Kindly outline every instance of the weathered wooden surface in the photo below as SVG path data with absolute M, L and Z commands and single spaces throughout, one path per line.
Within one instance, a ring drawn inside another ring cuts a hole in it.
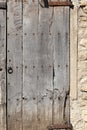
M 58 123 L 60 124 L 62 123 L 69 122 L 69 84 L 70 86 L 69 81 L 69 7 L 55 7 L 54 10 L 54 32 L 53 30 L 54 40 L 53 42 L 54 46 L 54 123 Z
M 37 60 L 38 56 L 38 31 L 38 3 L 32 3 L 31 1 L 31 4 L 27 2 L 27 4 L 25 1 L 24 5 L 23 16 L 23 67 L 24 65 L 23 72 L 23 104 L 23 129 L 26 130 L 33 130 L 37 129 L 38 125 L 37 108 L 38 110 L 37 101 L 38 103 L 37 99 L 38 87 L 37 80 L 38 76 L 37 75 L 38 59 Z
M 5 130 L 6 128 L 6 11 L 4 10 L 0 10 L 0 130 Z
M 50 9 L 42 8 L 40 5 L 38 9 L 37 3 L 38 2 L 29 4 L 25 2 L 24 6 L 23 25 L 24 38 L 23 43 L 23 50 L 24 72 L 24 83 L 23 87 L 24 99 L 23 107 L 24 115 L 23 114 L 24 121 L 24 129 L 40 129 L 38 130 L 43 129 L 41 130 L 47 129 L 47 126 L 53 123 L 59 123 L 57 124 L 65 123 L 69 123 L 69 7 L 58 7 L 52 8 L 54 7 L 48 8 Z
M 21 130 L 22 128 L 22 99 L 23 77 L 23 50 L 22 31 L 23 33 L 22 28 L 22 1 L 19 1 L 9 0 L 8 3 L 7 22 L 7 55 L 7 87 L 8 91 L 7 108 L 8 116 L 7 114 L 8 126 L 8 130 Z
M 39 94 L 38 103 L 38 111 L 39 121 L 40 119 L 39 124 L 40 127 L 39 130 L 43 129 L 41 130 L 47 129 L 47 126 L 50 124 L 52 124 L 52 110 L 53 94 L 53 41 L 52 30 L 53 14 L 53 8 L 48 8 L 50 9 L 44 8 L 42 8 L 39 4 L 39 15 L 38 32 L 38 49 L 39 47 L 38 54 L 38 78 L 39 76 L 37 83 L 38 81 L 38 96 Z
M 47 130 L 47 126 L 54 124 L 60 124 L 69 123 L 69 7 L 58 7 L 42 8 L 38 1 L 34 1 L 24 0 L 23 7 L 21 1 L 9 1 L 8 4 L 8 42 L 7 49 L 8 53 L 7 57 L 8 61 L 8 80 L 7 78 L 8 86 L 8 114 L 8 129 L 11 130 Z M 23 26 L 23 31 L 22 29 Z
M 23 93 L 24 97 L 23 108 L 23 117 L 24 123 L 23 128 L 26 130 L 37 130 L 35 129 L 42 130 L 47 129 L 47 126 L 52 123 L 52 93 L 53 89 L 52 78 L 53 74 L 52 73 L 52 48 L 52 39 L 51 35 L 50 28 L 52 13 L 52 9 L 46 10 L 48 9 L 38 8 L 38 4 L 36 0 L 36 2 L 29 4 L 25 3 L 24 7 L 23 22 L 23 31 L 24 35 L 23 39 L 23 51 L 24 71 L 24 78 Z

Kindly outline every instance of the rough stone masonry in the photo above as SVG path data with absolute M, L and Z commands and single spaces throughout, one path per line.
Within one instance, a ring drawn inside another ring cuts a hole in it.
M 71 89 L 70 99 L 71 103 L 70 110 L 71 118 L 71 122 L 73 126 L 73 130 L 87 130 L 87 2 L 86 0 L 76 1 L 74 0 L 72 1 L 74 5 L 74 9 L 71 9 L 71 31 L 70 29 L 71 33 L 71 53 L 70 51 L 71 57 L 71 70 L 71 83 L 70 87 L 71 85 L 70 91 Z

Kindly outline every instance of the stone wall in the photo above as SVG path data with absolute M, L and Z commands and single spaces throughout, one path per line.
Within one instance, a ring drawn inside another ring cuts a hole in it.
M 73 126 L 73 130 L 87 130 L 87 2 L 83 0 L 75 3 L 73 0 L 73 2 L 75 7 L 71 11 L 71 81 L 71 97 L 70 95 L 71 103 L 70 111 L 71 115 L 71 122 Z M 74 53 L 72 49 L 76 49 L 74 51 Z M 73 27 L 75 29 L 72 29 L 72 25 Z M 77 16 L 76 14 L 77 12 Z M 76 67 L 73 67 L 74 66 Z

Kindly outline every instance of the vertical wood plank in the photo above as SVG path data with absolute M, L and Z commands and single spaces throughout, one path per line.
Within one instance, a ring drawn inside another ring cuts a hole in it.
M 7 114 L 8 126 L 8 130 L 22 130 L 22 97 L 23 79 L 23 44 L 22 31 L 23 33 L 22 26 L 22 1 L 20 0 L 14 1 L 16 0 L 9 0 L 8 3 L 7 22 L 7 38 L 8 36 L 7 43 L 7 69 L 8 67 L 7 77 L 8 95 L 7 93 L 8 98 L 7 101 L 8 101 L 7 105 L 7 109 L 8 115 Z
M 6 10 L 0 10 L 0 130 L 6 130 L 6 68 L 5 70 L 6 64 Z
M 38 56 L 39 60 L 38 61 L 38 77 L 39 75 L 38 84 L 38 96 L 39 94 L 38 103 L 38 109 L 39 125 L 39 130 L 45 130 L 43 129 L 47 130 L 47 125 L 48 127 L 51 123 L 52 125 L 52 114 L 53 92 L 53 37 L 52 33 L 53 23 L 54 12 L 53 7 L 45 8 L 41 8 L 43 7 L 39 6 L 39 16 L 38 33 L 38 45 L 39 49 Z
M 69 123 L 69 66 L 69 7 L 49 8 L 50 9 L 42 8 L 40 5 L 38 9 L 38 1 L 24 1 L 23 18 L 23 42 L 22 39 L 22 1 L 9 1 L 8 6 L 8 44 L 7 49 L 8 53 L 7 57 L 8 61 L 8 114 L 8 130 L 15 130 L 17 129 L 22 130 L 42 130 L 47 129 L 47 126 L 53 123 Z M 23 104 L 22 102 L 23 99 Z
M 6 2 L 6 0 L 0 0 L 1 4 L 3 2 Z
M 69 81 L 69 7 L 55 7 L 54 10 L 54 123 L 62 124 L 67 123 L 69 123 L 69 84 L 70 86 Z
M 69 7 L 65 7 L 51 8 L 47 9 L 39 6 L 39 11 L 37 5 L 34 5 L 34 3 L 27 5 L 27 3 L 26 2 L 24 9 L 23 20 L 24 18 L 23 26 L 24 32 L 23 57 L 24 70 L 23 77 L 24 86 L 23 89 L 24 101 L 23 105 L 24 117 L 23 115 L 24 120 L 23 125 L 25 130 L 30 129 L 37 129 L 42 130 L 47 129 L 47 126 L 53 123 L 59 123 L 57 124 L 65 123 L 69 123 Z
M 37 72 L 38 58 L 37 53 L 38 55 L 38 3 L 37 1 L 31 2 L 33 1 L 26 1 L 28 2 L 24 2 L 23 9 L 23 67 L 24 65 L 23 72 L 23 104 L 23 130 L 36 130 L 38 129 L 37 116 Z
M 31 4 L 26 2 L 24 3 L 23 26 L 23 63 L 24 67 L 23 76 L 23 84 L 24 82 L 23 89 L 23 94 L 24 98 L 23 105 L 23 130 L 42 130 L 47 129 L 47 126 L 52 123 L 52 95 L 53 87 L 52 80 L 53 72 L 52 63 L 53 65 L 52 56 L 52 40 L 51 31 L 52 13 L 52 9 L 47 10 L 47 9 L 38 8 L 38 2 L 31 2 Z

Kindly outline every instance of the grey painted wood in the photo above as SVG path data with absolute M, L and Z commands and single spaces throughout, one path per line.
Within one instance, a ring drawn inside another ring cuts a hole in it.
M 53 74 L 52 70 L 53 70 L 52 66 L 53 62 L 52 57 L 52 39 L 51 32 L 52 12 L 52 8 L 48 10 L 40 7 L 38 9 L 38 3 L 36 2 L 34 3 L 30 3 L 32 4 L 26 3 L 24 4 L 23 25 L 23 34 L 24 32 L 23 39 L 23 64 L 24 68 L 23 75 L 23 94 L 24 98 L 23 105 L 23 129 L 26 130 L 41 130 L 47 129 L 47 126 L 52 123 L 52 93 L 53 89 L 52 78 Z
M 7 1 L 5 0 L 0 0 L 0 3 L 5 2 Z
M 7 81 L 8 85 L 8 113 L 8 129 L 11 130 L 47 130 L 47 126 L 58 123 L 59 124 L 69 123 L 69 7 L 57 7 L 43 8 L 39 5 L 38 1 L 30 1 L 24 0 L 23 7 L 23 13 L 22 10 L 22 1 L 17 2 L 11 1 L 8 2 L 8 34 L 7 49 L 8 53 L 7 55 L 8 77 Z M 23 26 L 23 31 L 22 29 Z
M 54 43 L 53 41 L 54 45 L 54 123 L 59 123 L 57 124 L 65 123 L 69 123 L 69 84 L 70 86 L 69 81 L 69 7 L 55 7 L 54 10 Z
M 5 70 L 6 64 L 6 11 L 4 10 L 0 10 L 0 130 L 6 130 L 6 68 Z
M 22 3 L 23 2 L 19 1 L 14 2 L 16 1 L 9 0 L 8 2 L 8 6 L 7 19 L 8 19 L 7 24 L 7 42 L 7 66 L 8 70 L 7 75 L 7 86 L 8 92 L 7 97 L 8 95 L 7 104 L 7 108 L 8 116 L 7 114 L 8 126 L 8 130 L 22 130 L 22 97 L 23 79 L 23 50 L 22 31 L 23 33 L 22 26 Z
M 39 96 L 38 101 L 38 109 L 39 125 L 39 130 L 45 130 L 43 129 L 47 130 L 47 126 L 49 126 L 49 124 L 52 124 L 52 116 L 53 112 L 52 114 L 53 92 L 53 42 L 52 29 L 53 25 L 52 27 L 53 19 L 53 8 L 48 8 L 50 9 L 44 8 L 43 9 L 40 5 L 39 8 L 39 16 L 38 33 L 38 48 L 39 46 L 38 55 L 38 82 L 37 80 L 38 84 L 38 92 Z
M 59 123 L 57 124 L 65 123 L 69 123 L 69 7 L 59 7 L 51 8 L 47 9 L 40 6 L 38 9 L 37 3 L 29 4 L 25 2 L 24 6 L 23 23 L 23 31 L 24 33 L 23 38 L 24 36 L 23 43 L 23 63 L 24 67 L 23 76 L 23 84 L 24 82 L 23 89 L 24 100 L 23 105 L 23 116 L 24 124 L 23 122 L 24 127 L 23 127 L 25 130 L 30 129 L 43 129 L 47 129 L 47 126 L 53 123 Z
M 23 12 L 23 68 L 23 98 L 24 96 L 23 103 L 23 130 L 36 130 L 38 127 L 37 118 L 37 96 L 38 90 L 37 92 L 38 86 L 37 81 L 38 75 L 37 77 L 38 57 L 38 25 L 38 3 L 36 3 L 28 1 L 28 3 L 26 2 L 24 3 Z

